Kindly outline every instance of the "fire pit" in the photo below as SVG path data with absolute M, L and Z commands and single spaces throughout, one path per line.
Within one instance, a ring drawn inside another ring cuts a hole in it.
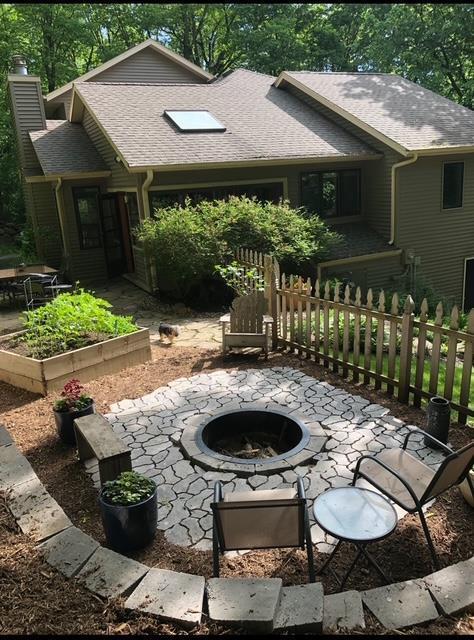
M 312 460 L 322 447 L 321 437 L 322 431 L 319 424 L 311 423 L 310 430 L 299 417 L 290 416 L 284 411 L 245 408 L 241 410 L 225 411 L 207 419 L 203 417 L 203 422 L 195 427 L 184 432 L 181 439 L 181 445 L 187 457 L 204 468 L 214 470 L 231 471 L 239 476 L 246 477 L 258 473 L 266 475 L 283 471 Z

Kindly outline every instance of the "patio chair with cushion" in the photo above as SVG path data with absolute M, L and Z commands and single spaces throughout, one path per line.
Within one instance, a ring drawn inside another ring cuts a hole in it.
M 418 430 L 411 430 L 406 436 L 401 449 L 387 449 L 374 456 L 365 454 L 358 459 L 351 484 L 355 485 L 358 478 L 363 478 L 398 505 L 409 513 L 418 513 L 429 547 L 435 568 L 439 570 L 439 564 L 423 511 L 423 506 L 433 499 L 464 480 L 473 464 L 474 458 L 474 441 L 457 451 L 453 450 L 430 435 Z M 421 433 L 432 441 L 447 454 L 436 471 L 406 451 L 409 440 L 416 433 Z
M 219 578 L 219 555 L 227 551 L 238 550 L 298 547 L 302 549 L 306 548 L 310 583 L 315 581 L 313 552 L 303 481 L 298 477 L 296 490 L 292 488 L 223 493 L 221 483 L 217 480 L 214 487 L 214 501 L 211 505 L 213 516 L 213 576 Z

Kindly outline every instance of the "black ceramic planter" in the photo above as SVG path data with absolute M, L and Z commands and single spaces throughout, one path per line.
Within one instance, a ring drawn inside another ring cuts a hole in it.
M 58 433 L 60 438 L 65 444 L 74 445 L 76 444 L 76 440 L 73 422 L 77 418 L 95 413 L 95 404 L 94 401 L 86 408 L 79 411 L 65 411 L 63 412 L 53 409 Z
M 113 505 L 105 501 L 102 496 L 102 490 L 99 496 L 99 503 L 104 530 L 108 545 L 114 550 L 120 552 L 127 552 L 145 547 L 155 538 L 157 526 L 157 488 L 150 497 L 139 503 L 127 506 Z
M 444 444 L 447 444 L 448 440 L 448 435 L 450 423 L 450 404 L 448 400 L 439 396 L 431 397 L 427 409 L 427 421 L 426 432 Z M 424 441 L 426 446 L 436 449 L 440 449 L 440 447 L 429 438 L 425 436 Z

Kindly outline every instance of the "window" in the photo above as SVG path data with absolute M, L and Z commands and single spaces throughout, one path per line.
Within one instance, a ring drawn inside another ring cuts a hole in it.
M 443 209 L 458 208 L 463 207 L 463 186 L 464 162 L 454 162 L 452 163 L 445 163 L 443 173 Z
M 125 194 L 125 201 L 128 213 L 131 238 L 133 244 L 135 245 L 140 244 L 134 234 L 134 229 L 139 226 L 140 222 L 138 207 L 137 194 L 132 192 L 130 192 Z
M 171 111 L 165 110 L 164 112 L 165 116 L 175 124 L 181 132 L 198 132 L 225 131 L 226 129 L 209 111 L 205 110 L 188 111 L 184 110 L 175 110 Z
M 99 200 L 99 187 L 81 187 L 79 188 L 73 188 L 72 192 L 78 227 L 80 244 L 81 249 L 97 248 L 102 246 L 101 238 Z
M 269 201 L 276 203 L 283 197 L 283 186 L 281 182 L 265 183 L 246 185 L 232 185 L 190 189 L 186 190 L 164 191 L 150 191 L 150 208 L 153 216 L 156 209 L 169 206 L 183 206 L 186 198 L 189 197 L 192 203 L 195 204 L 203 200 L 207 200 L 224 199 L 231 195 L 254 197 L 255 196 L 260 202 Z
M 360 170 L 345 170 L 343 171 L 329 171 L 305 173 L 301 173 L 301 203 L 310 214 L 317 214 L 324 218 L 330 218 L 357 215 L 361 214 L 360 198 Z

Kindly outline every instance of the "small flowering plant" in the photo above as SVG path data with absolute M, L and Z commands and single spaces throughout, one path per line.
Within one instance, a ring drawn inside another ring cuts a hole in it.
M 93 400 L 84 392 L 84 388 L 77 379 L 72 379 L 66 383 L 61 393 L 61 398 L 55 401 L 54 406 L 54 410 L 61 412 L 74 411 L 80 411 L 90 406 Z

